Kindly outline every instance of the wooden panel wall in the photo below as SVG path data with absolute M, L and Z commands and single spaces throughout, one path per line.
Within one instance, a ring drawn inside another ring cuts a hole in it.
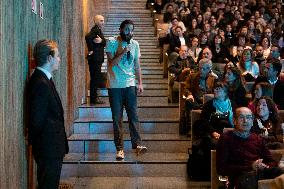
M 37 3 L 42 2 L 44 6 L 44 19 L 40 19 L 39 14 L 32 13 L 31 8 L 31 0 L 0 0 L 0 168 L 0 188 L 13 189 L 27 188 L 27 154 L 25 136 L 25 130 L 24 91 L 29 70 L 29 60 L 32 48 L 37 40 L 44 38 L 48 38 L 56 40 L 59 44 L 59 49 L 61 56 L 61 62 L 59 70 L 55 75 L 56 86 L 62 100 L 65 111 L 66 130 L 70 135 L 72 132 L 72 125 L 73 121 L 76 116 L 76 109 L 81 102 L 82 98 L 86 96 L 86 75 L 88 74 L 85 60 L 86 48 L 84 36 L 90 27 L 90 21 L 96 13 L 101 13 L 96 8 L 96 4 L 100 1 L 92 0 L 37 0 Z M 99 3 L 107 2 L 103 0 Z

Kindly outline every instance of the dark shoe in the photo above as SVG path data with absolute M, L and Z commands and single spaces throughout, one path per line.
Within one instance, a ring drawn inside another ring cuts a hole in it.
M 102 104 L 106 103 L 105 102 L 99 99 L 94 100 L 96 101 L 90 101 L 90 105 Z
M 136 148 L 136 153 L 137 155 L 141 155 L 147 152 L 147 147 L 145 146 L 138 145 Z
M 104 104 L 105 102 L 97 98 L 95 101 L 95 104 Z

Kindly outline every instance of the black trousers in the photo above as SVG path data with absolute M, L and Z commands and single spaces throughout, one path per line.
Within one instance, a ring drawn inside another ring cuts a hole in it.
M 103 78 L 102 77 L 101 71 L 102 63 L 98 63 L 91 60 L 88 60 L 90 77 L 90 102 L 95 102 L 96 99 L 98 95 L 97 92 L 97 90 L 102 82 Z
M 37 189 L 58 189 L 59 185 L 60 175 L 62 167 L 63 158 L 38 158 L 36 159 L 37 167 L 37 177 L 38 185 Z

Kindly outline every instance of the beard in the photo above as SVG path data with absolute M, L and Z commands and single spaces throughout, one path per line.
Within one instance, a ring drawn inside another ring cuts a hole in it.
M 131 38 L 132 40 L 133 35 L 129 34 L 127 35 L 126 36 L 124 32 L 120 32 L 120 35 L 123 41 L 130 42 Z

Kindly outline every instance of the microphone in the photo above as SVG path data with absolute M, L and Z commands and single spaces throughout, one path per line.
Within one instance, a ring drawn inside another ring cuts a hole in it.
M 131 59 L 130 58 L 130 51 L 128 51 L 127 54 L 127 60 Z M 127 41 L 128 46 L 130 43 L 130 41 Z

